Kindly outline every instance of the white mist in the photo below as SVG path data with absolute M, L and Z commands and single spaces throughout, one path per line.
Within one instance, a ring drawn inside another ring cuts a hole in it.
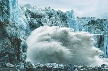
M 104 63 L 104 61 L 100 58 L 99 57 L 100 54 L 103 54 L 103 52 L 97 48 L 95 47 L 94 46 L 94 42 L 93 35 L 86 32 L 71 32 L 73 31 L 69 28 L 61 27 L 63 28 L 61 28 L 57 26 L 50 27 L 48 26 L 42 26 L 44 27 L 40 27 L 34 30 L 30 35 L 27 40 L 28 49 L 27 50 L 27 60 L 31 60 L 32 63 L 60 63 L 65 64 L 82 65 L 91 65 L 98 66 Z

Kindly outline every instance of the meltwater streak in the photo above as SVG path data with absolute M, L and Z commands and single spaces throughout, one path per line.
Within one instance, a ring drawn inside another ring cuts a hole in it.
M 26 42 L 27 42 L 28 47 L 27 52 L 27 60 L 29 60 L 33 63 L 43 63 L 41 64 L 48 63 L 60 63 L 65 64 L 82 65 L 87 65 L 100 66 L 100 65 L 105 63 L 100 57 L 99 59 L 99 55 L 104 53 L 102 51 L 95 47 L 94 46 L 94 42 L 93 35 L 86 32 L 71 32 L 73 31 L 69 28 L 63 27 L 61 28 L 57 26 L 51 26 L 53 27 L 46 26 L 42 26 L 44 27 L 40 27 L 36 29 L 31 33 Z

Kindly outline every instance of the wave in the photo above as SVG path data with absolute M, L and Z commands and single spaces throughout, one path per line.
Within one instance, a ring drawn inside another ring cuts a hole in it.
M 105 63 L 104 60 L 103 60 L 98 56 L 104 53 L 103 52 L 94 46 L 94 42 L 93 35 L 87 32 L 73 32 L 72 29 L 64 27 L 53 26 L 51 27 L 47 26 L 43 26 L 41 27 L 40 27 L 36 29 L 31 33 L 26 42 L 27 42 L 28 47 L 27 52 L 27 60 L 29 60 L 33 63 L 43 63 L 41 64 L 48 63 L 60 63 L 65 64 L 82 65 L 93 65 L 98 66 Z

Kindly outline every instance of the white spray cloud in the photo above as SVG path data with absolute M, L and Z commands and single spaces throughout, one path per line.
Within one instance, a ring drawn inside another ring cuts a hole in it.
M 27 50 L 27 60 L 31 60 L 32 63 L 57 63 L 70 64 L 70 63 L 74 65 L 99 65 L 103 64 L 103 61 L 100 57 L 99 59 L 99 55 L 103 53 L 102 51 L 97 48 L 94 47 L 94 42 L 93 35 L 90 34 L 86 32 L 71 32 L 73 31 L 69 28 L 64 28 L 66 27 L 62 28 L 64 27 L 61 28 L 57 26 L 50 27 L 48 26 L 42 26 L 44 27 L 40 27 L 34 30 L 30 35 L 27 40 L 28 49 Z

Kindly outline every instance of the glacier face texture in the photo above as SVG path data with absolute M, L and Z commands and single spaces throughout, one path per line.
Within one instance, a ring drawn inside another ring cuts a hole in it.
M 4 60 L 1 62 L 5 62 L 5 63 L 9 62 L 13 64 L 20 62 L 21 61 L 23 61 L 27 58 L 25 57 L 23 58 L 25 59 L 21 58 L 26 55 L 22 55 L 24 54 L 27 47 L 26 46 L 26 42 L 25 42 L 29 29 L 29 27 L 27 27 L 26 19 L 23 16 L 23 14 L 20 8 L 18 7 L 17 0 L 1 0 L 0 3 L 0 53 L 1 57 L 0 55 L 1 60 Z
M 108 48 L 108 44 L 107 44 L 108 43 L 108 40 L 107 39 L 108 39 L 108 20 L 107 19 L 98 19 L 99 18 L 91 17 L 91 18 L 85 18 L 84 16 L 83 18 L 77 18 L 77 24 L 80 24 L 80 26 L 77 26 L 82 28 L 79 28 L 80 30 L 77 31 L 81 31 L 83 30 L 87 32 L 90 32 L 90 33 L 95 35 L 96 44 L 95 45 L 97 48 L 100 48 L 101 50 L 104 51 L 105 54 L 104 54 L 104 57 L 107 57 L 107 48 Z M 81 24 L 80 24 L 81 23 Z
M 55 10 L 50 8 L 50 7 L 43 9 L 42 9 L 35 7 L 30 6 L 32 5 L 26 4 L 25 6 L 21 7 L 18 6 L 18 4 L 17 0 L 0 0 L 0 47 L 0 52 L 1 58 L 3 61 L 4 62 L 10 62 L 14 64 L 16 62 L 25 61 L 26 57 L 26 53 L 27 47 L 26 40 L 32 31 L 36 29 L 41 26 L 52 26 L 67 27 L 71 28 L 76 32 L 81 31 L 85 31 L 95 35 L 94 40 L 95 38 L 96 42 L 95 46 L 103 51 L 104 51 L 104 57 L 107 57 L 108 55 L 107 51 L 108 45 L 108 20 L 106 19 L 100 19 L 93 17 L 84 17 L 80 18 L 78 17 L 74 17 L 73 12 L 74 14 L 73 10 L 65 12 L 63 12 L 59 10 Z

